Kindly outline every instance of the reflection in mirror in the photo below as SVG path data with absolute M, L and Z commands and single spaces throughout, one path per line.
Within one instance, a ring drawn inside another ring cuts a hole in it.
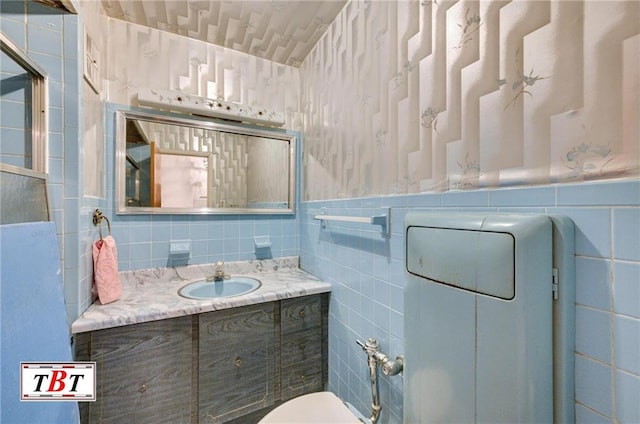
M 293 213 L 295 194 L 295 136 L 279 131 L 256 129 L 191 118 L 120 111 L 117 115 L 117 187 L 118 213 Z

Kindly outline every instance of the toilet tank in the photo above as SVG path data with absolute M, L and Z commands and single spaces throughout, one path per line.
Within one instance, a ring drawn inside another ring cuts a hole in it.
M 573 313 L 573 291 L 562 287 L 563 300 L 568 305 L 559 309 L 554 303 L 559 297 L 557 266 L 573 261 L 573 230 L 563 218 L 535 215 L 410 212 L 405 219 L 406 255 L 404 397 L 405 423 L 544 423 L 573 421 Z M 554 256 L 554 239 L 561 239 L 559 244 L 568 251 Z M 558 222 L 561 228 L 570 228 L 570 234 L 558 237 Z M 558 325 L 557 333 L 564 338 L 554 343 L 554 329 Z M 562 352 L 554 354 L 554 344 Z M 573 271 L 568 269 L 565 276 L 570 277 Z

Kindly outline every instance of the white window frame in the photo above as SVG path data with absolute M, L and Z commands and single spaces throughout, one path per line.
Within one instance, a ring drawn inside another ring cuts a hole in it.
M 46 72 L 22 51 L 2 32 L 0 32 L 0 46 L 2 51 L 17 63 L 31 75 L 32 83 L 32 97 L 31 101 L 32 107 L 32 170 L 42 173 L 48 173 L 48 91 L 47 89 L 48 81 Z

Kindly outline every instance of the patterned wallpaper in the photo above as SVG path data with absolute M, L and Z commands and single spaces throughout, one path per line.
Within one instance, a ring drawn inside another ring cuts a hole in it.
M 105 76 L 109 102 L 126 105 L 139 106 L 137 98 L 138 88 L 143 87 L 158 90 L 171 90 L 204 97 L 234 102 L 254 107 L 262 107 L 286 114 L 284 128 L 300 131 L 301 123 L 299 108 L 299 69 L 226 48 L 156 29 L 108 17 L 107 63 Z
M 391 1 L 353 0 L 345 7 L 301 66 L 302 111 L 304 115 L 304 200 L 310 200 L 532 184 L 638 176 L 640 160 L 640 1 L 456 1 L 434 0 Z

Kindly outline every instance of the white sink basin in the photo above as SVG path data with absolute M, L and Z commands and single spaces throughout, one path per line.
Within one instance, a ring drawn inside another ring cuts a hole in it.
M 178 294 L 183 297 L 191 299 L 206 299 L 225 298 L 243 295 L 255 291 L 261 286 L 261 282 L 255 278 L 236 276 L 226 280 L 216 281 L 199 280 L 186 285 L 179 290 Z

